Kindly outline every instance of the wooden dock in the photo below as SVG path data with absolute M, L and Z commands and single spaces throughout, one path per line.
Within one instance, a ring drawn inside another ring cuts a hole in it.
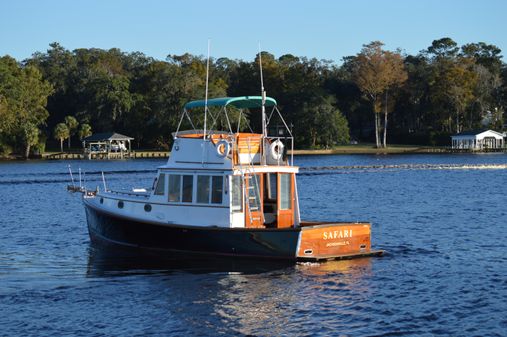
M 112 160 L 116 160 L 138 158 L 166 158 L 170 155 L 168 151 L 133 151 L 127 154 L 123 153 L 124 154 L 111 152 L 109 153 L 94 153 L 90 155 L 86 155 L 82 153 L 74 152 L 45 153 L 42 155 L 42 159 L 55 160 L 70 160 L 79 159 L 83 160 L 85 159 Z

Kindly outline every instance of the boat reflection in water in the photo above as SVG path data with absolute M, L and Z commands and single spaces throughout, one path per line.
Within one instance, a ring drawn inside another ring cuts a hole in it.
M 345 276 L 349 278 L 360 278 L 371 273 L 371 261 L 367 258 L 333 261 L 325 263 L 299 263 L 295 265 L 292 261 L 282 260 L 264 260 L 229 257 L 204 257 L 200 256 L 190 257 L 186 254 L 182 255 L 174 254 L 170 256 L 164 255 L 147 254 L 144 250 L 121 249 L 117 247 L 91 242 L 89 249 L 87 275 L 92 277 L 109 276 L 125 274 L 134 274 L 181 271 L 195 273 L 228 273 L 257 274 L 286 269 L 291 273 L 297 272 L 309 276 L 329 276 L 335 274 L 340 277 Z
M 175 272 L 204 273 L 237 273 L 250 274 L 263 273 L 275 270 L 287 268 L 294 269 L 294 264 L 289 261 L 283 260 L 255 260 L 251 259 L 204 257 L 200 256 L 196 257 L 191 257 L 187 254 L 183 255 L 171 254 L 171 256 L 163 255 L 148 254 L 144 251 L 134 251 L 130 249 L 119 249 L 116 247 L 94 243 L 90 243 L 88 261 L 87 276 L 92 277 L 129 275 L 138 274 L 168 273 Z
M 120 297 L 133 292 L 155 307 L 160 308 L 171 321 L 171 327 L 177 327 L 179 335 L 195 335 L 202 334 L 203 325 L 217 334 L 266 335 L 282 335 L 288 331 L 297 335 L 302 326 L 320 326 L 321 320 L 332 316 L 339 330 L 350 323 L 338 318 L 337 311 L 344 312 L 352 319 L 359 314 L 351 305 L 351 299 L 370 292 L 371 259 L 363 259 L 295 264 L 289 261 L 228 258 L 182 258 L 178 257 L 156 258 L 146 258 L 143 252 L 119 251 L 117 247 L 90 245 L 87 276 L 93 278 L 129 278 L 126 282 L 109 282 L 114 285 L 110 291 Z M 327 330 L 324 326 L 321 332 L 325 334 Z M 313 331 L 303 331 L 311 335 Z

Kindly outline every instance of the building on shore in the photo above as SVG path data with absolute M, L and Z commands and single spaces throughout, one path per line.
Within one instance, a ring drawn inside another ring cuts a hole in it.
M 130 158 L 131 154 L 131 142 L 134 138 L 113 132 L 108 133 L 102 133 L 94 134 L 82 140 L 84 156 L 87 159 L 117 159 Z
M 455 150 L 481 151 L 494 150 L 500 150 L 505 148 L 505 133 L 502 133 L 491 130 L 471 130 L 469 131 L 465 131 L 451 136 L 452 142 L 452 149 Z

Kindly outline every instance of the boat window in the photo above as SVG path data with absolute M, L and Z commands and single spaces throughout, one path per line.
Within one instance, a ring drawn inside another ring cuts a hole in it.
M 242 176 L 232 176 L 231 179 L 231 206 L 232 212 L 242 212 L 243 210 L 242 204 L 243 194 L 242 180 Z
M 289 174 L 280 174 L 280 209 L 284 209 L 286 210 L 291 209 L 292 204 L 291 201 L 292 198 L 291 193 L 291 175 Z
M 197 202 L 200 203 L 209 203 L 210 199 L 210 176 L 201 175 L 197 175 Z
M 221 176 L 212 176 L 212 188 L 211 203 L 217 204 L 221 204 L 222 203 L 223 183 L 223 177 Z
M 187 202 L 191 203 L 193 200 L 193 176 L 191 175 L 183 175 L 182 192 L 182 202 Z
M 177 175 L 171 174 L 169 176 L 169 186 L 168 201 L 171 202 L 180 202 L 181 198 L 180 199 L 181 181 L 181 175 Z
M 266 186 L 267 190 L 268 194 L 267 192 L 268 199 L 272 200 L 276 200 L 277 198 L 277 174 L 275 173 L 267 173 L 268 177 Z
M 154 194 L 157 195 L 164 195 L 165 183 L 165 174 L 160 174 L 156 183 L 156 186 Z

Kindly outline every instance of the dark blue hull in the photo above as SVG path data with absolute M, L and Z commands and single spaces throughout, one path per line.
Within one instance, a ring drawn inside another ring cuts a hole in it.
M 290 260 L 296 260 L 296 255 L 300 230 L 299 228 L 279 229 L 242 229 L 199 227 L 171 225 L 162 225 L 138 221 L 113 215 L 93 207 L 85 203 L 85 207 L 90 237 L 95 241 L 139 249 L 148 250 L 164 254 L 181 254 L 214 256 L 230 256 L 264 258 L 272 258 Z

